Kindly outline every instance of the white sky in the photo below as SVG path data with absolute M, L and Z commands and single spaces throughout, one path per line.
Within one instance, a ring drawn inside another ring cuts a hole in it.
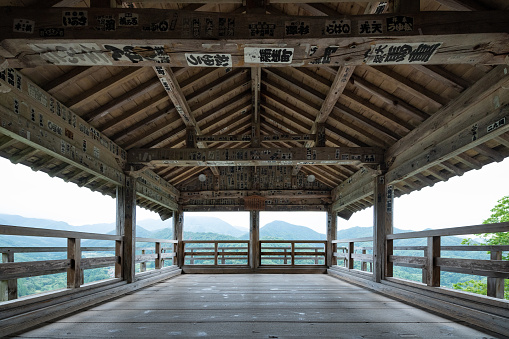
M 394 205 L 394 226 L 403 229 L 416 230 L 474 225 L 479 224 L 491 214 L 491 210 L 499 199 L 509 194 L 509 159 L 505 161 L 488 165 L 480 170 L 469 171 L 461 177 L 455 177 L 446 182 L 442 182 L 396 199 Z M 50 219 L 64 221 L 72 225 L 82 225 L 100 223 L 110 223 L 115 221 L 115 200 L 111 198 L 53 177 L 41 172 L 34 172 L 24 165 L 14 165 L 4 158 L 0 158 L 0 213 L 20 215 L 26 217 Z M 283 220 L 290 223 L 310 227 L 321 233 L 325 233 L 325 212 L 261 212 L 261 226 L 274 220 Z M 357 213 L 348 221 L 339 218 L 338 228 L 343 229 L 356 226 L 372 226 L 372 208 Z M 219 217 L 233 225 L 247 227 L 249 222 L 247 212 L 229 213 L 214 212 L 206 215 Z M 158 215 L 138 207 L 137 220 L 157 219 Z

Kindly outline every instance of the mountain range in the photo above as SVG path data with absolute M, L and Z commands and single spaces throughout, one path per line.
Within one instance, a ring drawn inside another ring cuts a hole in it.
M 249 234 L 216 217 L 189 216 L 185 217 L 184 239 L 202 240 L 206 239 L 211 240 L 233 240 L 237 239 L 244 240 L 249 239 Z M 28 218 L 15 215 L 0 214 L 0 224 L 7 225 L 43 228 L 58 230 L 64 230 L 84 232 L 115 234 L 115 223 L 107 223 L 81 226 L 73 226 L 64 222 L 44 219 Z M 269 223 L 260 228 L 260 239 L 307 240 L 326 240 L 326 235 L 315 231 L 308 227 L 296 225 L 277 220 Z M 149 220 L 142 220 L 137 223 L 137 237 L 170 239 L 172 235 L 171 221 Z M 66 246 L 66 239 L 32 237 L 0 236 L 0 247 L 23 246 Z M 372 227 L 354 227 L 338 231 L 338 239 L 347 239 L 372 236 Z M 460 245 L 462 239 L 458 237 L 442 237 L 442 245 Z M 427 239 L 413 239 L 405 241 L 405 245 L 424 245 Z M 82 243 L 87 246 L 109 246 L 103 242 L 89 240 Z M 408 230 L 395 229 L 395 233 L 412 232 Z

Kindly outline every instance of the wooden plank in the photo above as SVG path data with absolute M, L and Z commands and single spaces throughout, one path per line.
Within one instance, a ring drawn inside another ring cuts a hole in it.
M 66 272 L 66 270 L 70 267 L 71 263 L 69 259 L 64 259 L 62 260 L 49 260 L 43 261 L 21 262 L 4 263 L 0 264 L 1 271 L 0 272 L 0 280 L 5 280 L 22 278 L 42 275 Z
M 326 253 L 327 251 L 326 265 L 330 267 L 330 266 L 337 265 L 337 259 L 335 258 L 333 253 L 337 251 L 337 245 L 333 242 L 337 240 L 337 225 L 338 221 L 337 220 L 338 216 L 336 212 L 331 209 L 327 210 L 327 240 Z
M 154 164 L 188 166 L 204 166 L 213 165 L 217 166 L 236 165 L 246 165 L 250 166 L 259 165 L 281 165 L 302 164 L 306 165 L 331 164 L 375 164 L 383 161 L 382 151 L 374 147 L 355 147 L 351 148 L 345 147 L 338 148 L 324 147 L 318 148 L 282 148 L 274 149 L 266 148 L 244 149 L 213 149 L 208 150 L 184 149 L 133 149 L 129 151 L 128 157 L 131 164 Z
M 81 239 L 73 238 L 68 238 L 67 253 L 67 259 L 70 264 L 67 270 L 67 288 L 79 288 L 81 284 L 82 278 L 81 276 L 82 272 L 81 265 Z
M 502 272 L 509 273 L 509 262 L 502 260 L 487 260 L 467 259 L 445 258 L 441 258 L 437 257 L 435 261 L 437 266 L 442 266 L 446 267 L 459 268 L 471 269 L 480 270 L 489 270 Z
M 253 138 L 251 134 L 243 134 L 241 135 L 204 135 L 196 136 L 196 140 L 199 142 L 222 142 L 226 143 L 231 142 L 252 142 Z M 313 134 L 269 134 L 260 136 L 260 140 L 263 142 L 274 141 L 305 141 L 314 140 L 317 136 Z
M 364 63 L 366 52 L 374 53 L 370 46 L 388 46 L 388 42 L 393 43 L 419 44 L 426 43 L 429 49 L 434 43 L 443 44 L 427 63 L 436 64 L 461 63 L 481 64 L 504 63 L 504 57 L 507 52 L 506 11 L 440 12 L 427 12 L 404 14 L 415 22 L 411 31 L 403 32 L 387 29 L 395 14 L 363 15 L 358 16 L 312 17 L 306 18 L 305 27 L 309 27 L 309 33 L 302 35 L 291 34 L 293 27 L 290 22 L 300 22 L 302 17 L 252 14 L 192 12 L 152 9 L 129 9 L 139 18 L 137 27 L 117 26 L 114 34 L 106 29 L 101 30 L 87 21 L 98 16 L 111 16 L 116 18 L 126 9 L 89 8 L 85 20 L 86 25 L 63 25 L 62 9 L 42 9 L 14 7 L 0 13 L 1 22 L 5 23 L 0 29 L 5 51 L 1 56 L 8 60 L 11 67 L 32 66 L 46 64 L 71 65 L 98 65 L 155 66 L 162 63 L 173 66 L 197 65 L 197 61 L 188 59 L 189 55 L 216 53 L 230 61 L 232 66 L 260 66 L 259 58 L 254 60 L 238 52 L 238 41 L 242 45 L 263 38 L 273 49 L 282 38 L 287 45 L 285 55 L 293 57 L 288 61 L 289 65 L 316 66 L 324 56 L 329 46 L 343 45 L 330 58 L 330 63 L 336 65 L 360 65 Z M 171 42 L 165 43 L 150 30 L 150 26 L 174 15 L 190 16 L 201 22 L 209 21 L 214 23 L 214 30 L 205 32 L 205 25 L 194 34 L 181 20 L 176 20 L 173 30 L 165 31 L 165 39 Z M 38 23 L 37 27 L 43 30 L 62 28 L 64 35 L 50 38 L 57 43 L 41 44 L 41 38 L 13 30 L 11 24 L 7 24 L 12 17 L 22 17 Z M 389 24 L 383 25 L 382 34 L 361 32 L 361 23 L 375 19 Z M 274 23 L 274 29 L 268 37 L 262 36 L 248 26 L 258 22 Z M 223 31 L 215 28 L 219 25 L 219 18 L 236 21 L 232 36 L 225 37 Z M 349 22 L 348 32 L 334 30 L 334 19 Z M 281 66 L 281 58 L 264 62 L 264 66 Z M 309 56 L 309 48 L 312 44 L 320 46 L 313 56 Z M 224 41 L 223 45 L 209 45 L 208 41 Z M 58 47 L 62 51 L 71 53 L 67 56 L 56 53 Z M 330 39 L 345 40 L 341 44 Z M 353 43 L 357 45 L 353 51 L 349 46 Z M 486 45 L 481 44 L 488 40 L 494 43 Z M 228 61 L 219 64 L 230 66 Z
M 0 73 L 0 81 L 12 90 L 0 97 L 0 132 L 35 149 L 42 151 L 81 170 L 118 185 L 123 178 L 122 167 L 125 161 L 125 151 L 87 123 L 49 94 L 45 92 L 23 75 L 13 69 L 8 69 Z M 5 82 L 2 77 L 6 75 L 15 80 L 11 83 Z

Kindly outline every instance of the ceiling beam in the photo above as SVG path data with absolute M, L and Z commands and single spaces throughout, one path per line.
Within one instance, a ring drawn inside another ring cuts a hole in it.
M 175 23 L 174 29 L 164 33 L 164 39 L 155 36 L 153 32 L 133 27 L 118 26 L 114 32 L 98 29 L 96 25 L 88 24 L 88 19 L 100 16 L 110 16 L 117 18 L 126 10 L 122 8 L 87 8 L 87 26 L 63 24 L 62 9 L 58 8 L 5 7 L 0 12 L 0 22 L 12 22 L 12 17 L 37 22 L 39 30 L 62 29 L 63 36 L 52 36 L 50 42 L 36 34 L 26 34 L 12 29 L 12 24 L 0 26 L 1 45 L 0 56 L 6 59 L 11 67 L 30 67 L 49 64 L 83 66 L 112 65 L 119 66 L 193 66 L 199 62 L 200 54 L 208 55 L 206 61 L 212 60 L 214 66 L 268 67 L 286 65 L 320 67 L 329 46 L 341 46 L 326 58 L 330 65 L 351 66 L 366 64 L 382 65 L 389 64 L 502 64 L 509 53 L 507 26 L 508 11 L 437 12 L 397 13 L 413 21 L 413 25 L 406 31 L 391 30 L 392 20 L 397 20 L 394 14 L 387 14 L 327 17 L 313 17 L 236 14 L 224 13 L 191 12 L 194 20 L 214 22 L 214 29 L 205 32 L 205 24 L 201 24 L 202 30 L 194 32 L 179 20 Z M 138 27 L 148 27 L 152 24 L 186 12 L 180 11 L 152 9 L 130 9 L 133 15 L 138 15 Z M 382 33 L 368 33 L 359 29 L 360 24 L 372 20 L 382 21 Z M 249 26 L 258 22 L 274 23 L 274 29 L 266 36 L 262 36 Z M 409 48 L 402 61 L 395 59 L 388 51 L 398 47 L 394 44 L 406 44 Z M 219 18 L 236 23 L 235 28 L 227 38 L 223 28 L 219 29 Z M 303 22 L 305 34 L 292 34 L 291 26 L 291 22 Z M 262 39 L 265 46 L 249 50 L 244 46 Z M 335 28 L 334 20 L 342 20 L 348 27 L 347 32 Z M 276 47 L 283 38 L 286 47 Z M 309 46 L 318 46 L 311 56 Z M 209 41 L 221 41 L 221 44 L 211 45 Z M 280 51 L 284 59 L 276 57 Z
M 383 150 L 373 147 L 347 147 L 335 148 L 331 147 L 299 148 L 279 148 L 275 149 L 265 148 L 255 148 L 245 149 L 241 151 L 234 149 L 173 149 L 165 148 L 133 149 L 128 151 L 128 160 L 130 164 L 139 164 L 193 166 L 231 166 L 244 165 L 249 166 L 272 165 L 294 165 L 298 164 L 311 165 L 335 165 L 350 164 L 356 165 L 365 164 L 380 164 L 383 160 Z

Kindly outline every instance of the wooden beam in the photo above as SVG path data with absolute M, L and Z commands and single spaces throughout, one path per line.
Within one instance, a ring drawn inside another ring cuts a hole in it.
M 393 275 L 392 268 L 388 261 L 389 255 L 392 255 L 392 240 L 387 240 L 387 235 L 393 233 L 393 211 L 394 195 L 393 186 L 387 184 L 384 175 L 379 175 L 373 179 L 375 189 L 374 193 L 375 199 L 374 207 L 373 234 L 373 256 L 374 260 L 373 275 L 373 280 L 379 283 L 386 277 L 390 277 Z
M 387 159 L 390 165 L 388 178 L 391 182 L 408 176 L 418 168 L 411 170 L 407 167 L 412 163 L 415 167 L 418 160 L 420 171 L 452 156 L 456 156 L 468 149 L 472 148 L 500 135 L 509 127 L 508 123 L 500 125 L 500 121 L 507 116 L 507 107 L 493 110 L 493 98 L 498 96 L 500 105 L 509 104 L 509 96 L 502 88 L 509 80 L 507 73 L 507 66 L 498 66 L 471 87 L 465 91 L 457 98 L 392 146 L 386 153 Z M 449 147 L 448 152 L 442 147 Z M 406 166 L 406 171 L 402 168 Z
M 120 227 L 120 233 L 123 237 L 122 270 L 122 278 L 128 282 L 126 283 L 133 283 L 135 279 L 136 232 L 136 189 L 137 179 L 127 176 L 125 178 L 125 184 L 119 189 L 121 193 L 117 195 L 117 199 L 121 199 L 116 203 L 121 206 L 121 207 L 117 214 L 120 219 L 117 223 L 118 227 Z
M 330 191 L 316 190 L 307 190 L 304 189 L 300 190 L 232 190 L 210 191 L 186 191 L 181 193 L 180 202 L 184 204 L 193 199 L 205 199 L 209 200 L 228 199 L 242 199 L 248 196 L 257 195 L 272 199 L 330 199 L 331 195 Z
M 253 107 L 252 112 L 252 129 L 251 136 L 252 138 L 251 143 L 251 147 L 260 147 L 261 140 L 260 139 L 260 107 L 261 75 L 261 67 L 251 67 L 251 76 L 252 86 L 251 84 L 252 92 L 252 103 Z
M 479 1 L 471 0 L 435 0 L 439 3 L 450 8 L 450 9 L 460 11 L 477 11 L 486 10 L 486 7 L 478 2 Z
M 249 254 L 249 264 L 252 269 L 255 269 L 259 267 L 261 263 L 260 260 L 260 247 L 259 242 L 260 238 L 259 234 L 260 228 L 260 211 L 250 211 L 250 230 L 249 235 L 250 233 Z
M 276 149 L 258 148 L 245 149 L 241 151 L 237 149 L 159 149 L 152 148 L 148 149 L 133 149 L 128 152 L 128 161 L 132 164 L 141 164 L 191 166 L 219 166 L 242 165 L 252 166 L 267 165 L 283 165 L 302 164 L 306 165 L 335 164 L 339 165 L 346 164 L 356 165 L 361 164 L 377 164 L 383 161 L 383 154 L 381 150 L 373 147 L 344 147 L 338 148 L 320 147 L 318 148 L 280 148 Z
M 333 199 L 332 210 L 337 212 L 346 208 L 351 204 L 359 201 L 373 194 L 374 188 L 375 190 L 373 176 L 376 172 L 363 168 L 341 184 L 335 188 L 332 192 Z
M 74 68 L 70 71 L 66 73 L 61 76 L 54 79 L 42 86 L 42 89 L 49 93 L 55 93 L 71 84 L 81 78 L 88 75 L 94 68 L 92 67 L 85 67 L 79 66 Z
M 81 171 L 91 174 L 118 185 L 123 179 L 122 167 L 125 162 L 125 153 L 121 148 L 74 113 L 49 94 L 41 89 L 22 74 L 13 69 L 8 69 L 0 73 L 0 83 L 10 87 L 11 91 L 0 96 L 0 132 L 20 142 L 73 166 Z M 2 80 L 6 73 L 15 82 L 9 83 Z
M 107 16 L 117 18 L 125 13 L 125 8 L 88 8 L 75 26 L 71 18 L 64 16 L 61 8 L 42 9 L 25 7 L 13 7 L 0 11 L 0 22 L 6 23 L 0 27 L 1 44 L 5 47 L 0 54 L 12 67 L 30 67 L 49 64 L 83 66 L 109 65 L 126 66 L 193 66 L 206 65 L 227 67 L 236 66 L 258 66 L 262 64 L 266 67 L 286 65 L 313 66 L 320 65 L 328 51 L 329 46 L 342 46 L 326 58 L 330 64 L 340 66 L 353 66 L 365 64 L 413 64 L 417 63 L 440 64 L 502 64 L 509 51 L 506 25 L 507 11 L 440 12 L 397 13 L 414 23 L 402 31 L 393 28 L 398 19 L 393 13 L 370 15 L 326 17 L 307 17 L 304 22 L 300 16 L 249 15 L 226 13 L 189 12 L 193 19 L 201 23 L 201 29 L 194 31 L 181 20 L 176 20 L 165 33 L 164 40 L 155 36 L 149 27 L 175 15 L 187 15 L 182 11 L 151 9 L 130 9 L 130 13 L 138 16 L 138 26 L 118 26 L 113 33 L 108 28 L 98 29 L 97 25 L 88 24 L 92 17 Z M 52 43 L 45 42 L 39 34 L 29 34 L 13 29 L 12 17 L 37 22 L 38 30 L 47 35 L 54 34 L 54 29 L 58 27 L 57 36 L 51 36 Z M 425 49 L 427 53 L 417 55 L 408 53 L 402 61 L 393 59 L 391 55 L 382 52 L 400 46 L 405 43 L 413 52 Z M 382 32 L 369 32 L 359 29 L 363 22 L 377 20 L 382 21 Z M 265 22 L 274 25 L 268 32 L 256 29 L 257 22 Z M 251 41 L 258 41 L 264 39 L 264 47 L 244 47 Z M 294 34 L 295 29 L 300 30 L 291 22 L 302 22 L 305 34 Z M 206 30 L 205 21 L 214 23 L 213 30 Z M 309 46 L 318 46 L 313 55 L 309 55 Z M 235 28 L 226 26 L 221 22 L 235 22 Z M 345 30 L 336 27 L 338 20 L 342 20 Z M 286 47 L 276 47 L 283 38 Z M 210 44 L 210 41 L 222 41 L 222 44 Z

